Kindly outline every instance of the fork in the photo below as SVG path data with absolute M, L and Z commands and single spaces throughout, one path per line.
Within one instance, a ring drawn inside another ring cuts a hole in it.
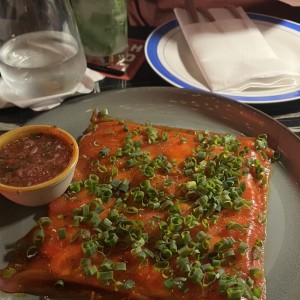
M 187 11 L 189 16 L 192 23 L 198 23 L 199 21 L 198 15 L 197 13 L 197 9 L 193 0 L 185 0 L 185 7 Z M 209 21 L 215 21 L 215 19 L 211 13 L 207 10 L 203 8 L 199 8 L 198 11 Z
M 215 17 L 206 9 L 201 7 L 197 9 L 194 0 L 185 0 L 185 8 L 187 12 L 190 19 L 191 23 L 198 23 L 199 19 L 197 11 L 204 17 L 207 21 L 212 22 L 216 21 Z M 243 20 L 245 23 L 246 27 L 248 27 L 248 25 L 244 17 L 235 6 L 231 5 L 225 5 L 224 7 L 229 10 L 232 15 L 234 18 Z M 222 31 L 221 27 L 220 29 L 219 27 L 220 31 Z

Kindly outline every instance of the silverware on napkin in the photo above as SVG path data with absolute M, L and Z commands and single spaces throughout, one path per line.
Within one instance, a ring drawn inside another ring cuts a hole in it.
M 174 11 L 182 32 L 193 55 L 195 62 L 205 79 L 210 90 L 217 92 L 238 92 L 250 89 L 276 89 L 289 88 L 299 84 L 300 78 L 300 73 L 296 66 L 289 65 L 284 61 L 280 60 L 275 53 L 253 21 L 248 17 L 244 10 L 240 7 L 229 6 L 220 8 L 202 9 L 196 9 L 192 0 L 186 0 L 186 9 L 179 8 L 175 8 Z

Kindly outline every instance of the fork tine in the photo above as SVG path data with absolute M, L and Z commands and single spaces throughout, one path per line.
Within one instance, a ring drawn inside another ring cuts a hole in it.
M 242 19 L 242 17 L 240 13 L 236 7 L 232 5 L 226 5 L 225 8 L 226 8 L 231 12 L 234 17 L 238 19 Z
M 197 12 L 196 7 L 193 0 L 185 0 L 185 7 L 192 22 L 194 23 L 198 23 L 199 21 L 198 15 Z
M 225 8 L 227 8 L 236 19 L 241 19 L 243 21 L 244 25 L 246 28 L 250 28 L 251 27 L 245 18 L 238 9 L 238 8 L 232 5 L 226 5 Z
M 197 9 L 195 5 L 194 0 L 185 0 L 185 7 L 188 13 L 190 18 L 193 23 L 198 23 L 199 21 L 198 15 L 197 13 Z M 216 20 L 215 19 L 211 13 L 206 9 L 202 8 L 199 8 L 198 10 L 207 20 L 212 22 Z
M 208 10 L 203 8 L 199 8 L 199 12 L 209 21 L 211 21 L 212 22 L 217 20 L 213 17 L 213 16 Z

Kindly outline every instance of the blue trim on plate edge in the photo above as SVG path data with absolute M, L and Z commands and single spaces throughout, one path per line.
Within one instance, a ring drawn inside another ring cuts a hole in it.
M 206 91 L 207 93 L 207 90 L 189 84 L 179 78 L 175 76 L 167 70 L 161 62 L 158 55 L 157 48 L 158 50 L 158 45 L 162 37 L 169 32 L 179 26 L 177 20 L 173 20 L 168 22 L 154 30 L 147 39 L 145 47 L 145 51 L 148 61 L 155 71 L 167 81 L 172 84 L 178 87 L 195 90 Z M 267 96 L 237 96 L 220 93 L 216 93 L 216 94 L 235 100 L 247 103 L 267 103 L 282 102 L 290 100 L 294 100 L 300 97 L 300 90 L 288 93 L 279 95 Z M 253 20 L 261 21 L 275 24 L 286 27 L 293 30 L 300 32 L 300 24 L 290 21 L 270 16 L 260 14 L 252 13 L 248 13 L 249 17 Z

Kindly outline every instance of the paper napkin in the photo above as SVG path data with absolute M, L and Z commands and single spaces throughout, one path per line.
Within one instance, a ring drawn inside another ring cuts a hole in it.
M 247 15 L 241 7 L 236 9 L 243 18 L 235 18 L 231 12 L 225 8 L 213 8 L 208 10 L 216 21 L 207 21 L 204 16 L 198 12 L 199 22 L 195 23 L 191 23 L 188 13 L 185 9 L 175 8 L 174 11 L 184 36 L 190 48 L 196 62 L 206 81 L 208 86 L 212 91 L 229 92 L 242 91 L 248 89 L 266 89 L 291 87 L 297 84 L 300 79 L 300 74 L 294 67 L 279 59 L 254 23 Z
M 40 111 L 49 110 L 59 105 L 63 102 L 65 98 L 72 95 L 89 93 L 93 90 L 95 82 L 102 80 L 104 76 L 98 72 L 92 70 L 87 68 L 83 78 L 81 82 L 77 86 L 74 90 L 61 94 L 38 98 L 29 99 L 25 99 L 14 93 L 9 88 L 5 83 L 1 77 L 0 80 L 0 109 L 15 106 L 22 108 L 30 108 L 35 111 Z

